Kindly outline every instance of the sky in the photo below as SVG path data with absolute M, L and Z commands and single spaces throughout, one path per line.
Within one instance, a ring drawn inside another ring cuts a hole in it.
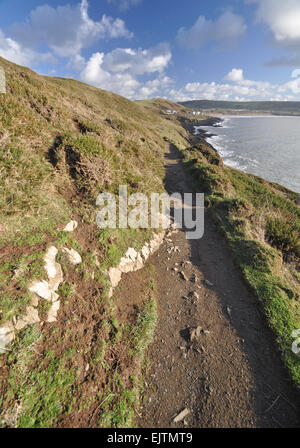
M 90 0 L 25 0 L 0 0 L 0 56 L 18 64 L 29 67 L 41 74 L 63 77 L 74 78 L 97 87 L 117 93 L 131 99 L 142 99 L 156 97 L 165 97 L 177 101 L 203 99 L 245 101 L 258 100 L 300 100 L 300 0 Z

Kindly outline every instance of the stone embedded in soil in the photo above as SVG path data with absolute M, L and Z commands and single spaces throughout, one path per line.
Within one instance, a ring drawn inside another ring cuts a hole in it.
M 129 258 L 122 257 L 118 266 L 117 269 L 121 271 L 121 273 L 125 273 L 132 272 L 134 269 L 135 263 Z
M 173 420 L 174 423 L 178 423 L 184 419 L 190 414 L 190 410 L 186 408 L 180 412 Z
M 186 275 L 183 271 L 180 271 L 179 274 L 182 279 L 186 281 L 188 281 L 188 279 Z
M 163 240 L 164 236 L 164 232 L 161 233 L 157 234 L 156 234 L 153 239 L 150 243 L 150 253 L 152 254 L 157 251 L 161 244 Z
M 118 268 L 115 268 L 113 267 L 108 270 L 108 273 L 111 285 L 114 289 L 117 286 L 121 279 L 122 273 Z
M 147 260 L 150 254 L 150 251 L 148 245 L 144 245 L 141 251 L 141 254 L 144 259 Z
M 146 242 L 143 247 L 139 253 L 133 248 L 129 248 L 123 258 L 122 257 L 118 266 L 109 268 L 107 272 L 110 282 L 111 286 L 109 290 L 109 298 L 113 297 L 113 292 L 114 288 L 118 285 L 121 279 L 123 273 L 127 273 L 139 270 L 143 268 L 145 262 L 151 254 L 157 250 L 160 246 L 162 242 L 164 237 L 164 232 L 155 235 L 153 239 L 150 243 Z
M 54 246 L 50 246 L 52 247 L 49 247 L 44 257 L 45 265 L 45 269 L 47 273 L 49 280 L 49 287 L 54 291 L 56 291 L 61 283 L 63 282 L 63 274 L 62 269 L 59 263 L 56 262 L 56 256 L 58 252 L 57 248 Z
M 76 229 L 78 225 L 77 221 L 73 220 L 71 220 L 65 227 L 63 230 L 63 231 L 68 232 L 72 232 Z
M 35 282 L 29 287 L 29 291 L 35 293 L 40 297 L 48 301 L 52 301 L 57 300 L 57 294 L 51 289 L 49 284 L 47 281 L 43 280 L 44 281 L 39 281 Z
M 14 327 L 12 323 L 11 322 L 7 322 L 1 326 L 0 329 L 0 353 L 5 353 L 6 351 L 6 347 L 14 340 L 15 336 Z
M 134 265 L 134 269 L 135 271 L 138 270 L 142 269 L 144 264 L 143 260 L 140 254 L 138 254 Z
M 190 291 L 188 294 L 189 299 L 190 298 L 193 298 L 197 300 L 199 300 L 199 294 L 194 291 Z
M 47 321 L 48 323 L 55 322 L 57 319 L 57 314 L 60 307 L 60 301 L 58 300 L 54 302 L 53 302 L 50 309 L 48 313 Z
M 32 296 L 32 298 L 30 302 L 30 305 L 34 307 L 37 307 L 39 303 L 39 297 L 38 295 L 34 293 Z
M 65 247 L 62 250 L 66 257 L 68 262 L 74 265 L 80 264 L 82 261 L 82 259 L 79 253 L 74 249 L 73 248 L 69 249 Z
M 38 310 L 32 306 L 28 306 L 26 309 L 26 314 L 19 318 L 16 323 L 15 328 L 16 330 L 20 330 L 24 328 L 28 325 L 32 325 L 41 321 L 38 314 Z
M 125 258 L 129 258 L 130 259 L 134 262 L 136 259 L 138 255 L 138 254 L 134 248 L 129 248 L 126 253 L 125 256 Z
M 203 329 L 199 326 L 198 326 L 194 328 L 190 328 L 189 331 L 189 339 L 191 342 L 194 341 L 194 340 L 199 338 L 202 330 Z
M 196 275 L 197 274 L 193 274 L 190 279 L 190 282 L 195 283 L 196 283 L 198 279 Z

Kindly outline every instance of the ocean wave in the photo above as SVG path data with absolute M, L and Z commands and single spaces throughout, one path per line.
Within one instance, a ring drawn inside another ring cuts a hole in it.
M 204 138 L 218 153 L 222 157 L 224 164 L 225 164 L 231 167 L 245 171 L 250 160 L 249 158 L 248 161 L 246 157 L 236 155 L 233 151 L 229 149 L 224 140 L 224 136 L 220 135 L 212 135 Z M 194 126 L 196 136 L 199 132 L 198 130 L 199 128 L 213 132 L 213 130 L 216 128 L 212 126 Z M 229 119 L 226 119 L 221 123 L 229 121 Z M 248 162 L 246 166 L 243 162 Z M 251 161 L 253 163 L 258 161 Z M 225 126 L 219 126 L 223 128 Z
M 213 137 L 206 138 L 206 141 L 213 146 L 213 147 L 218 153 L 222 158 L 224 163 L 225 164 L 231 167 L 245 171 L 247 168 L 247 166 L 236 159 L 240 157 L 235 155 L 234 151 L 228 149 L 225 145 L 222 136 L 211 136 Z M 242 156 L 239 158 L 242 159 Z
M 238 170 L 246 171 L 248 166 L 240 164 L 239 162 L 233 159 L 229 159 L 225 158 L 223 160 L 224 164 L 225 164 L 233 168 L 240 169 Z
M 214 147 L 221 156 L 222 157 L 230 156 L 234 153 L 228 149 L 224 144 L 223 139 L 221 136 L 212 136 L 206 138 L 206 141 Z M 222 143 L 223 141 L 223 145 Z
M 255 166 L 259 165 L 259 162 L 255 159 L 248 157 L 240 155 L 236 155 L 237 158 L 246 162 L 249 164 L 253 164 Z

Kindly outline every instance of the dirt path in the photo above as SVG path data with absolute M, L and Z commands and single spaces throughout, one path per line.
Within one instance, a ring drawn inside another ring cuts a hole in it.
M 271 334 L 258 309 L 257 302 L 245 286 L 238 270 L 234 265 L 225 243 L 215 230 L 211 220 L 206 216 L 204 237 L 200 240 L 187 240 L 181 230 L 171 236 L 148 262 L 155 266 L 159 318 L 154 341 L 149 350 L 151 367 L 145 378 L 146 384 L 143 406 L 137 424 L 141 427 L 236 427 L 300 427 L 300 407 L 299 396 L 291 384 L 277 352 Z M 166 155 L 166 186 L 169 193 L 190 191 L 177 151 L 168 148 Z M 132 296 L 133 286 L 138 284 L 141 273 L 128 274 L 120 290 L 126 291 L 126 296 Z M 185 408 L 190 409 L 191 413 L 185 420 L 176 424 L 171 419 Z M 201 326 L 200 336 L 191 342 L 188 328 Z M 185 273 L 187 280 L 181 278 L 180 271 Z M 171 251 L 176 245 L 180 251 Z

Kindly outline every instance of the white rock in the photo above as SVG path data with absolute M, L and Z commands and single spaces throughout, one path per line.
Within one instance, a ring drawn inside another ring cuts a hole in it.
M 26 309 L 26 314 L 17 320 L 17 322 L 15 326 L 16 330 L 20 330 L 27 326 L 28 325 L 32 325 L 36 323 L 40 322 L 40 320 L 37 309 L 29 305 Z
M 53 292 L 49 285 L 50 284 L 46 281 L 44 280 L 42 281 L 38 281 L 34 283 L 29 287 L 29 291 L 36 293 L 38 296 L 46 300 L 50 301 L 52 297 L 52 292 Z
M 58 300 L 59 299 L 59 295 L 53 291 L 52 292 L 51 297 L 51 301 L 54 302 Z
M 161 244 L 162 244 L 165 233 L 163 232 L 162 232 L 158 234 L 155 234 L 153 240 L 150 241 L 150 252 L 151 254 L 157 251 Z
M 121 279 L 122 273 L 118 268 L 115 268 L 113 267 L 108 270 L 108 273 L 111 285 L 114 289 L 117 286 Z
M 80 255 L 77 251 L 73 249 L 63 248 L 62 250 L 65 255 L 66 255 L 69 262 L 74 265 L 80 264 L 82 261 L 82 259 Z
M 4 353 L 6 352 L 6 348 L 13 340 L 15 336 L 14 328 L 12 324 L 13 323 L 7 322 L 2 326 L 0 328 L 0 353 Z
M 135 269 L 134 268 L 135 263 L 129 258 L 127 258 L 123 257 L 123 259 L 122 257 L 118 266 L 118 268 L 122 273 L 126 273 L 131 272 Z
M 144 264 L 143 260 L 140 254 L 138 254 L 137 258 L 134 264 L 134 269 L 135 271 L 139 270 L 143 268 Z
M 177 423 L 181 421 L 190 414 L 190 410 L 186 408 L 180 412 L 174 419 L 173 417 L 173 422 L 176 423 Z
M 145 245 L 144 245 L 141 251 L 141 254 L 144 259 L 147 260 L 150 254 L 150 251 L 148 245 L 149 244 Z
M 50 246 L 52 247 L 49 247 L 44 257 L 45 265 L 45 269 L 49 277 L 50 278 L 54 278 L 57 272 L 56 271 L 55 261 L 58 250 L 57 249 L 55 246 Z
M 57 314 L 60 307 L 60 301 L 58 300 L 54 302 L 53 302 L 50 309 L 48 314 L 47 321 L 48 323 L 55 322 L 57 319 Z
M 50 288 L 54 291 L 56 291 L 63 280 L 63 274 L 61 266 L 55 261 L 58 250 L 55 246 L 51 246 L 47 251 L 44 257 L 45 265 L 45 269 L 50 280 L 49 283 Z
M 31 306 L 37 307 L 39 303 L 39 297 L 38 295 L 34 293 L 30 303 Z
M 125 256 L 126 258 L 130 258 L 133 261 L 135 261 L 137 257 L 138 254 L 135 249 L 131 248 L 129 248 L 126 253 Z
M 68 232 L 72 232 L 76 229 L 78 225 L 77 221 L 73 220 L 71 220 L 65 227 L 63 230 L 63 231 Z
M 57 300 L 58 296 L 52 289 L 47 281 L 44 280 L 40 282 L 37 281 L 30 286 L 29 291 L 36 293 L 38 296 L 48 301 L 53 301 Z

